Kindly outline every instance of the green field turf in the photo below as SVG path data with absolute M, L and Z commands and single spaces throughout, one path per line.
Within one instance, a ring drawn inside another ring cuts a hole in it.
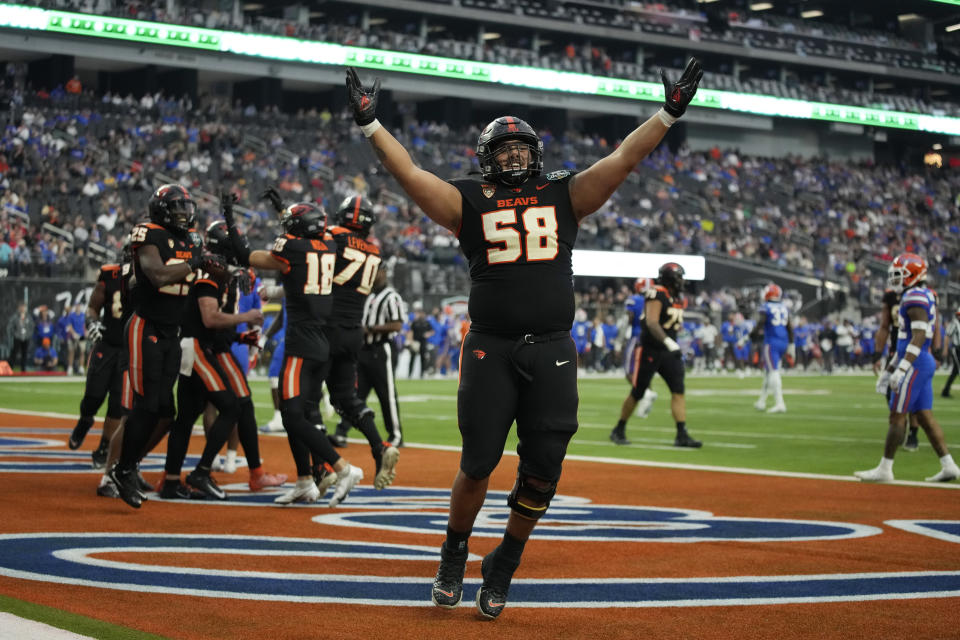
M 620 378 L 585 378 L 580 381 L 580 429 L 571 443 L 570 454 L 671 463 L 850 476 L 853 471 L 873 467 L 879 460 L 886 431 L 886 410 L 883 399 L 873 391 L 874 378 L 860 375 L 802 376 L 787 374 L 784 383 L 788 414 L 769 415 L 757 412 L 752 406 L 760 387 L 759 377 L 688 377 L 687 384 L 688 427 L 693 436 L 705 442 L 699 451 L 671 447 L 674 429 L 669 410 L 669 393 L 658 379 L 653 388 L 661 395 L 648 419 L 631 418 L 626 432 L 634 444 L 618 448 L 607 440 L 629 386 Z M 402 380 L 398 382 L 401 398 L 401 415 L 407 443 L 459 446 L 459 434 L 456 427 L 456 380 Z M 0 407 L 75 414 L 82 391 L 82 381 L 44 381 L 39 380 L 0 381 Z M 940 468 L 922 432 L 919 452 L 899 451 L 895 468 L 897 480 L 922 480 Z M 934 381 L 936 414 L 956 452 L 960 447 L 956 432 L 960 419 L 960 383 L 955 390 L 956 399 L 942 399 L 938 396 L 945 377 L 938 375 Z M 260 423 L 266 422 L 273 413 L 266 380 L 251 381 Z M 508 448 L 515 448 L 515 437 L 511 437 Z M 371 396 L 371 405 L 377 412 L 379 408 Z

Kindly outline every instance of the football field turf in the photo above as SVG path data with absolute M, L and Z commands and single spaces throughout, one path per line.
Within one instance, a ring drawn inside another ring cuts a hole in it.
M 653 388 L 660 394 L 648 419 L 632 417 L 626 429 L 631 446 L 615 446 L 607 439 L 629 387 L 621 377 L 580 379 L 580 429 L 572 441 L 556 499 L 530 546 L 506 611 L 493 629 L 477 621 L 468 601 L 479 582 L 479 560 L 502 533 L 506 493 L 513 484 L 517 458 L 507 456 L 491 478 L 491 492 L 473 532 L 463 607 L 452 612 L 431 607 L 428 595 L 458 451 L 455 379 L 398 381 L 405 441 L 396 486 L 375 493 L 367 445 L 354 430 L 344 455 L 368 474 L 341 509 L 316 505 L 273 506 L 274 492 L 248 493 L 245 470 L 216 475 L 231 497 L 227 502 L 149 500 L 140 510 L 93 495 L 99 473 L 89 469 L 89 453 L 99 438 L 99 424 L 76 453 L 64 445 L 83 390 L 82 379 L 0 379 L 0 467 L 9 488 L 0 499 L 0 610 L 98 638 L 276 638 L 280 640 L 346 634 L 367 637 L 559 637 L 622 637 L 809 638 L 808 620 L 821 620 L 817 638 L 936 637 L 941 629 L 957 629 L 960 575 L 955 548 L 960 541 L 960 482 L 934 485 L 922 481 L 940 467 L 922 432 L 918 452 L 898 451 L 894 469 L 899 487 L 862 485 L 851 472 L 876 466 L 882 452 L 887 411 L 869 375 L 786 375 L 784 383 L 787 414 L 765 414 L 754 409 L 760 377 L 710 376 L 687 378 L 687 424 L 692 435 L 705 443 L 702 449 L 674 449 L 668 392 L 658 379 Z M 960 399 L 940 399 L 943 375 L 935 377 L 935 412 L 956 455 L 960 449 Z M 294 473 L 284 436 L 260 437 L 266 468 Z M 252 380 L 259 423 L 266 423 L 273 414 L 267 380 Z M 163 465 L 164 443 L 144 464 L 144 476 L 153 481 Z M 186 469 L 192 468 L 203 438 L 194 436 Z M 505 451 L 516 450 L 513 434 Z
M 682 464 L 815 474 L 844 475 L 875 466 L 881 456 L 888 412 L 883 398 L 874 392 L 874 379 L 866 375 L 786 375 L 783 383 L 787 414 L 765 414 L 752 408 L 761 386 L 759 377 L 713 376 L 687 378 L 687 425 L 692 435 L 705 443 L 701 450 L 673 448 L 674 425 L 669 411 L 669 392 L 658 378 L 652 388 L 660 394 L 648 419 L 631 418 L 626 429 L 631 446 L 614 446 L 608 438 L 629 388 L 624 379 L 609 377 L 587 377 L 580 379 L 580 426 L 567 452 L 572 455 L 625 459 L 668 464 Z M 456 381 L 452 379 L 399 380 L 400 410 L 406 443 L 459 447 L 456 417 Z M 0 381 L 0 408 L 42 411 L 75 416 L 83 390 L 82 380 L 26 379 Z M 934 413 L 945 431 L 948 444 L 960 447 L 960 380 L 954 386 L 954 399 L 939 398 L 945 377 L 939 373 L 934 380 Z M 928 442 L 921 432 L 919 452 L 900 451 L 895 466 L 897 480 L 921 480 L 939 469 Z M 273 416 L 267 380 L 250 380 L 260 425 Z M 516 449 L 516 438 L 512 433 L 506 450 Z M 370 396 L 370 407 L 379 412 L 374 394 Z M 328 427 L 332 429 L 337 416 L 327 416 Z

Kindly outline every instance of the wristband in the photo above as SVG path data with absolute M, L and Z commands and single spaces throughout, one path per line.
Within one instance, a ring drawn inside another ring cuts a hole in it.
M 679 351 L 679 346 L 676 341 L 669 337 L 666 337 L 663 341 L 664 346 L 670 351 Z
M 904 358 L 900 360 L 897 366 L 897 369 L 904 371 L 908 370 L 912 367 L 912 363 Z
M 678 120 L 678 118 L 669 114 L 662 107 L 656 114 L 664 125 L 669 128 Z
M 360 128 L 366 138 L 370 138 L 381 126 L 378 119 L 374 119 L 373 121 L 365 125 L 361 125 Z
M 921 348 L 914 344 L 910 344 L 905 348 L 905 353 L 913 354 L 915 356 L 919 356 L 921 352 Z
M 926 332 L 929 328 L 929 324 L 925 321 L 921 320 L 912 320 L 910 326 L 912 331 L 922 332 Z

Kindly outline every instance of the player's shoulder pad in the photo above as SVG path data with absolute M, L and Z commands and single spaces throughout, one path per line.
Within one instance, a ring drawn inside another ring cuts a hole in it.
M 121 267 L 119 264 L 105 264 L 101 266 L 101 272 L 107 274 L 113 274 L 120 271 Z
M 347 234 L 351 233 L 351 230 L 345 227 L 339 226 L 335 226 L 331 227 L 328 227 L 327 232 L 328 233 L 334 236 L 338 236 L 343 234 Z

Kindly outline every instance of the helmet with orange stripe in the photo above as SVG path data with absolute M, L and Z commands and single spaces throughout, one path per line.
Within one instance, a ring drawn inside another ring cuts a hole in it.
M 327 227 L 327 213 L 320 205 L 308 202 L 302 202 L 289 205 L 283 212 L 281 216 L 281 225 L 288 234 L 298 237 L 319 239 L 323 237 Z
M 543 168 L 543 143 L 532 127 L 521 119 L 511 116 L 502 116 L 489 123 L 480 134 L 477 145 L 477 155 L 481 172 L 485 180 L 516 186 L 521 184 L 531 177 L 539 176 Z
M 764 288 L 763 297 L 764 301 L 778 301 L 782 299 L 782 290 L 780 286 L 774 283 L 770 283 Z
M 371 201 L 367 198 L 357 195 L 343 199 L 337 211 L 336 220 L 337 224 L 355 231 L 360 237 L 366 238 L 372 226 L 376 221 L 376 216 L 373 210 Z
M 634 284 L 634 290 L 636 294 L 642 294 L 649 289 L 653 288 L 656 284 L 652 278 L 638 278 Z
M 889 288 L 899 293 L 926 280 L 927 266 L 924 260 L 918 255 L 911 253 L 903 253 L 896 256 L 888 269 L 888 276 L 887 283 Z

